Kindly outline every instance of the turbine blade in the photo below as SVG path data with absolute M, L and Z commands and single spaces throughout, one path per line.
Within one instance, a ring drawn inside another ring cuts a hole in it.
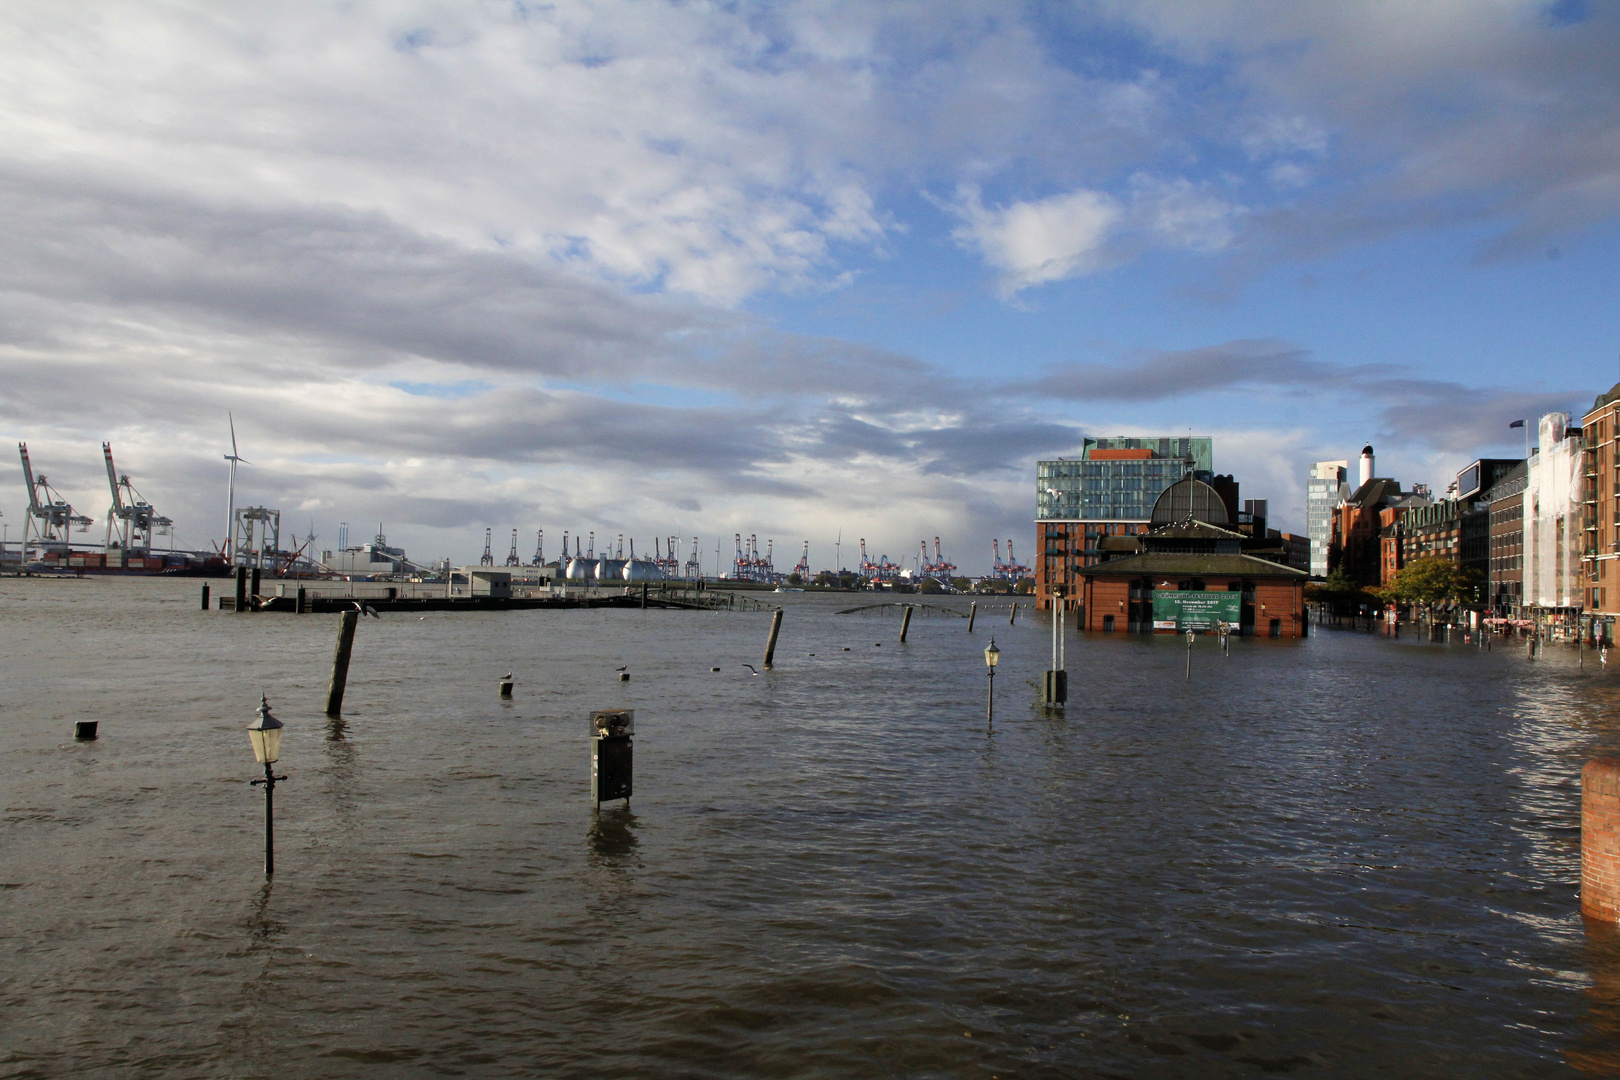
M 234 432 L 234 418 L 232 414 L 228 412 L 228 418 L 230 425 L 230 429 L 232 445 L 232 451 L 233 457 L 237 455 L 238 451 L 236 439 Z

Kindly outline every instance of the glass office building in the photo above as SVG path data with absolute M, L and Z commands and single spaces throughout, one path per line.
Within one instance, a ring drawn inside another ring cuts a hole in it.
M 1307 505 L 1306 510 L 1307 534 L 1310 546 L 1310 573 L 1315 577 L 1326 577 L 1328 572 L 1328 559 L 1332 528 L 1332 519 L 1335 507 L 1352 493 L 1347 483 L 1348 460 L 1314 462 L 1307 479 Z
M 1206 437 L 1166 438 L 1084 438 L 1079 458 L 1037 462 L 1037 520 L 1102 521 L 1147 521 L 1157 498 L 1165 489 L 1189 474 L 1207 482 L 1213 474 L 1212 438 Z

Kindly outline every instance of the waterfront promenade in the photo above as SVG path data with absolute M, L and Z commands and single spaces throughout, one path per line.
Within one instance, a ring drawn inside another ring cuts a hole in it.
M 973 635 L 962 618 L 916 618 L 902 646 L 897 615 L 836 615 L 849 596 L 788 595 L 775 671 L 756 676 L 769 613 L 589 610 L 383 616 L 360 626 L 341 725 L 320 716 L 336 617 L 263 618 L 197 611 L 195 582 L 0 581 L 0 784 L 6 810 L 0 838 L 0 1077 L 863 1076 L 1553 1076 L 1620 1064 L 1620 941 L 1578 918 L 1579 768 L 1590 755 L 1620 751 L 1620 672 L 1551 648 L 1535 663 L 1512 651 L 1322 630 L 1301 641 L 1199 639 L 1186 683 L 1178 637 L 1069 634 L 1070 710 L 1057 719 L 1034 708 L 1050 623 L 981 604 Z M 589 709 L 636 708 L 636 794 L 631 811 L 587 807 Z M 261 691 L 287 724 L 277 792 L 277 879 L 265 888 L 258 855 L 261 802 L 245 729 Z M 994 730 L 985 729 L 983 649 L 993 633 L 1001 651 Z M 98 742 L 71 740 L 74 719 L 100 720 Z M 494 683 L 511 670 L 517 696 L 501 702 Z

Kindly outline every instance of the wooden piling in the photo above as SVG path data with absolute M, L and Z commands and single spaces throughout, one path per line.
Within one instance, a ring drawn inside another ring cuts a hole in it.
M 908 604 L 905 608 L 903 615 L 902 625 L 899 637 L 899 643 L 905 643 L 913 611 L 913 606 Z
M 247 567 L 237 567 L 235 571 L 235 602 L 234 611 L 240 613 L 247 610 Z
M 1016 602 L 1012 606 L 1009 621 L 1009 626 L 1014 625 L 1015 623 L 1018 606 Z
M 972 601 L 970 605 L 969 620 L 967 629 L 970 634 L 973 631 L 976 614 L 976 601 Z
M 768 669 L 773 667 L 774 654 L 783 617 L 783 611 L 779 609 L 774 613 L 763 660 L 763 667 Z
M 206 611 L 210 609 L 210 586 L 204 583 L 201 587 L 201 610 Z
M 261 592 L 261 569 L 256 567 L 251 570 L 251 590 L 248 609 L 254 611 L 258 611 L 258 598 Z
M 295 608 L 295 614 L 304 614 L 309 612 L 309 607 L 306 587 L 300 586 L 296 589 Z
M 349 610 L 341 613 L 339 633 L 335 651 L 326 707 L 326 714 L 331 717 L 340 717 L 355 632 L 360 616 L 360 611 Z

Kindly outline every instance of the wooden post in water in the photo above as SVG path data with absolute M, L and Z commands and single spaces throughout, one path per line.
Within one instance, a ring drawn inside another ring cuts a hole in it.
M 899 639 L 899 643 L 905 643 L 913 610 L 913 606 L 908 604 L 905 607 Z
M 335 651 L 327 701 L 326 712 L 329 717 L 340 717 L 355 632 L 360 615 L 359 611 L 349 610 L 341 613 L 339 633 Z
M 201 586 L 201 610 L 205 611 L 209 610 L 210 604 L 210 587 L 207 583 Z
M 645 610 L 648 605 L 648 598 L 649 588 L 648 583 L 643 582 L 642 586 L 640 602 L 640 609 Z
M 1015 623 L 1018 606 L 1015 601 L 1012 606 L 1009 621 L 1009 626 L 1014 625 Z
M 261 572 L 260 568 L 254 567 L 251 573 L 251 593 L 249 599 L 249 610 L 258 611 L 257 604 L 261 589 Z
M 763 659 L 763 667 L 769 669 L 773 667 L 774 653 L 784 612 L 779 608 L 774 614 Z
M 969 621 L 967 629 L 970 634 L 973 631 L 976 614 L 976 601 L 972 601 L 970 604 Z
M 234 611 L 239 614 L 247 609 L 247 567 L 236 567 L 235 572 L 235 602 Z

